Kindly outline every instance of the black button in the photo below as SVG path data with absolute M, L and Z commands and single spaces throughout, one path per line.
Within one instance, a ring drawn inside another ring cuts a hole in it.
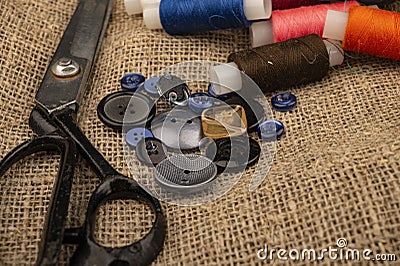
M 186 83 L 178 77 L 170 74 L 167 74 L 160 77 L 157 83 L 157 86 L 159 93 L 164 99 L 166 101 L 172 105 L 185 106 L 188 104 L 188 100 L 190 95 L 190 90 Z
M 136 149 L 136 153 L 138 160 L 148 166 L 155 166 L 168 157 L 166 154 L 167 150 L 166 148 L 160 140 L 156 138 L 144 138 L 137 144 Z
M 245 168 L 254 165 L 258 161 L 260 154 L 261 150 L 260 146 L 257 141 L 251 138 L 238 137 L 236 138 L 227 138 L 219 139 L 215 140 L 215 145 L 210 145 L 206 148 L 205 153 L 206 157 L 214 161 L 218 168 L 218 173 L 227 172 L 239 172 L 245 170 Z
M 185 193 L 194 193 L 206 189 L 216 177 L 217 171 L 216 165 L 209 159 L 203 156 L 191 154 L 187 155 L 180 154 L 180 155 L 171 156 L 157 165 L 155 173 L 155 178 L 158 184 L 170 192 Z
M 152 120 L 156 113 L 156 107 L 151 99 L 143 94 L 125 91 L 120 91 L 108 95 L 101 100 L 97 108 L 98 117 L 104 124 L 116 130 L 121 131 L 123 126 L 128 127 L 145 127 L 148 122 Z
M 153 120 L 151 124 L 151 130 L 154 136 L 159 139 L 168 147 L 175 150 L 192 150 L 197 149 L 202 138 L 202 134 L 201 121 L 199 115 L 186 108 L 175 108 L 170 111 L 164 112 L 157 115 Z

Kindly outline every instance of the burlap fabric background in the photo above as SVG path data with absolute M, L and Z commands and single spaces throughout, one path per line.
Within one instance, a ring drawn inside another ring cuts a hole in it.
M 263 185 L 254 193 L 248 191 L 249 173 L 227 194 L 211 204 L 198 207 L 180 207 L 163 203 L 168 222 L 168 233 L 164 248 L 154 264 L 253 264 L 259 262 L 256 252 L 266 244 L 271 248 L 308 248 L 321 249 L 336 245 L 336 240 L 342 236 L 348 240 L 350 248 L 368 248 L 377 253 L 396 253 L 400 258 L 400 106 L 400 62 L 366 55 L 351 54 L 354 58 L 348 58 L 348 63 L 331 72 L 323 81 L 291 89 L 298 97 L 299 105 L 293 112 L 273 114 L 287 127 L 286 136 L 278 142 L 275 161 Z M 95 70 L 93 80 L 79 114 L 79 124 L 91 141 L 120 172 L 130 175 L 123 157 L 121 136 L 104 126 L 97 118 L 96 107 L 102 97 L 119 89 L 119 79 L 127 72 L 140 72 L 149 77 L 166 66 L 188 60 L 211 60 L 225 62 L 229 53 L 249 48 L 249 39 L 245 30 L 216 32 L 187 37 L 170 37 L 161 31 L 151 31 L 144 28 L 141 16 L 126 16 L 122 0 L 117 0 L 114 6 L 110 23 Z M 50 59 L 75 8 L 77 1 L 13 0 L 0 0 L 0 158 L 14 147 L 34 135 L 28 125 L 28 116 L 34 104 L 33 99 Z M 0 265 L 30 265 L 34 263 L 47 206 L 50 196 L 59 157 L 52 155 L 33 156 L 17 164 L 0 181 Z M 149 227 L 149 211 L 133 202 L 117 202 L 104 205 L 99 212 L 96 235 L 99 242 L 109 246 L 117 246 L 131 243 L 140 237 Z M 88 198 L 98 183 L 96 176 L 84 161 L 80 160 L 75 180 L 68 220 L 68 226 L 80 226 L 83 221 Z M 59 264 L 66 264 L 73 251 L 74 247 L 63 247 Z M 400 11 L 399 1 L 384 8 Z

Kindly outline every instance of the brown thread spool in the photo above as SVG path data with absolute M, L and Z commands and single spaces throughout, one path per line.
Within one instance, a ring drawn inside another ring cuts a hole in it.
M 242 71 L 255 81 L 263 92 L 266 93 L 279 89 L 283 89 L 298 85 L 317 81 L 322 79 L 329 71 L 329 56 L 325 45 L 321 38 L 316 34 L 312 34 L 303 37 L 291 39 L 286 41 L 263 46 L 248 50 L 232 53 L 228 58 L 228 62 L 234 62 L 238 67 Z

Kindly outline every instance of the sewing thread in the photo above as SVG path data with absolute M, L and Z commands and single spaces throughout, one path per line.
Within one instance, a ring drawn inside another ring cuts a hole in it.
M 231 54 L 228 58 L 228 62 L 234 62 L 238 65 L 239 69 L 243 71 L 256 82 L 264 93 L 272 92 L 278 89 L 283 89 L 298 85 L 320 80 L 329 72 L 329 56 L 325 45 L 321 38 L 316 34 L 312 34 L 306 36 L 264 46 Z
M 351 7 L 349 13 L 349 17 L 345 35 L 342 44 L 344 50 L 375 55 L 375 56 L 400 60 L 400 13 L 365 7 Z
M 199 1 L 187 0 L 163 0 L 160 4 L 160 18 L 162 26 L 167 33 L 171 35 L 181 35 L 207 31 L 234 28 L 246 28 L 250 26 L 250 21 L 247 20 L 244 11 L 243 0 L 203 0 Z
M 358 2 L 354 1 L 349 1 L 343 3 L 343 2 L 331 4 L 323 4 L 319 5 L 295 8 L 294 9 L 280 10 L 273 11 L 271 19 L 274 37 L 274 42 L 282 41 L 311 34 L 315 34 L 322 36 L 328 10 L 333 10 L 347 12 L 351 6 L 359 6 Z
M 302 6 L 309 6 L 318 4 L 321 1 L 317 0 L 272 0 L 272 9 L 275 10 L 282 10 L 294 8 Z

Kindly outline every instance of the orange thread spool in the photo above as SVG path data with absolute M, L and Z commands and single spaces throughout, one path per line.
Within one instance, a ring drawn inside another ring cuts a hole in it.
M 358 7 L 350 7 L 349 13 L 349 17 L 345 35 L 342 45 L 345 50 L 374 55 L 376 56 L 400 60 L 400 13 L 376 9 L 362 6 Z

